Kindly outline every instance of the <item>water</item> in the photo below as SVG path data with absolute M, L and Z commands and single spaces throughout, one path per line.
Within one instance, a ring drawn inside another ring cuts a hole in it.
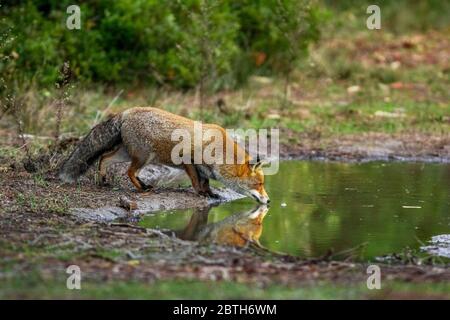
M 272 201 L 269 208 L 257 207 L 252 199 L 242 199 L 205 210 L 190 210 L 167 212 L 145 216 L 140 223 L 144 227 L 156 227 L 176 231 L 177 235 L 187 240 L 210 241 L 227 244 L 242 245 L 248 240 L 259 241 L 261 245 L 273 251 L 282 252 L 303 257 L 321 257 L 331 250 L 335 253 L 351 251 L 360 259 L 370 260 L 377 256 L 401 251 L 406 247 L 417 249 L 426 244 L 433 236 L 450 233 L 450 164 L 392 163 L 373 162 L 369 163 L 338 163 L 295 161 L 282 162 L 278 175 L 266 177 L 266 189 Z

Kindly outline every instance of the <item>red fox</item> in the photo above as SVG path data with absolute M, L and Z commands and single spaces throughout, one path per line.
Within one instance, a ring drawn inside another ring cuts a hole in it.
M 183 229 L 175 232 L 178 237 L 184 240 L 193 240 L 203 242 L 211 242 L 224 245 L 231 245 L 241 247 L 247 245 L 249 241 L 259 244 L 259 239 L 262 233 L 263 227 L 263 221 L 268 209 L 266 205 L 258 205 L 260 206 L 249 211 L 234 214 L 218 222 L 208 224 L 208 211 L 199 209 L 193 213 L 187 226 Z
M 145 107 L 137 107 L 126 110 L 95 126 L 77 147 L 63 164 L 59 173 L 59 178 L 65 182 L 74 182 L 80 176 L 99 158 L 99 182 L 103 185 L 106 181 L 106 170 L 108 166 L 114 163 L 131 161 L 127 173 L 134 186 L 141 192 L 146 191 L 153 187 L 144 184 L 138 176 L 139 170 L 144 166 L 149 163 L 166 165 L 183 168 L 189 177 L 193 187 L 198 194 L 217 197 L 209 187 L 209 179 L 214 179 L 237 192 L 252 197 L 261 203 L 266 204 L 270 202 L 269 198 L 264 188 L 264 177 L 261 160 L 254 164 L 250 163 L 251 158 L 243 148 L 230 138 L 222 127 L 212 124 L 203 124 L 203 130 L 212 129 L 219 130 L 223 140 L 233 145 L 233 154 L 234 163 L 224 162 L 208 164 L 183 163 L 176 166 L 172 160 L 171 151 L 178 142 L 171 139 L 173 129 L 183 129 L 193 133 L 195 121 L 157 108 Z M 192 142 L 191 147 L 192 155 L 197 147 Z M 243 156 L 243 163 L 237 161 L 239 155 Z M 224 146 L 223 152 L 225 156 L 226 151 Z

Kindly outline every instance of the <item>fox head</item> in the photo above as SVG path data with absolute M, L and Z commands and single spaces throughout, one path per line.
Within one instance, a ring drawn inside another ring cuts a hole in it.
M 264 174 L 262 168 L 263 162 L 259 160 L 256 164 L 252 164 L 247 161 L 243 164 L 235 165 L 224 165 L 220 166 L 219 171 L 222 178 L 222 182 L 228 187 L 239 193 L 252 197 L 261 204 L 268 204 L 270 200 L 264 188 Z
M 211 232 L 207 233 L 204 241 L 208 236 L 210 242 L 214 242 L 220 244 L 242 247 L 246 245 L 250 242 L 256 242 L 258 245 L 263 229 L 263 221 L 268 209 L 266 205 L 259 205 L 259 207 L 247 212 L 239 213 L 232 215 L 217 223 L 210 225 Z

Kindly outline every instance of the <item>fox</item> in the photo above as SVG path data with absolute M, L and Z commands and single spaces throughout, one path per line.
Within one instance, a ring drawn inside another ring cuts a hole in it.
M 257 159 L 256 163 L 250 163 L 252 159 L 245 149 L 232 139 L 221 126 L 214 124 L 202 124 L 202 131 L 210 129 L 218 130 L 222 136 L 223 144 L 230 143 L 233 154 L 230 161 L 217 161 L 212 163 L 188 161 L 178 164 L 172 160 L 172 150 L 178 142 L 172 140 L 172 132 L 176 129 L 182 129 L 192 133 L 194 129 L 194 120 L 168 112 L 162 109 L 151 107 L 135 107 L 111 116 L 106 120 L 94 126 L 91 130 L 63 163 L 58 174 L 60 180 L 67 183 L 75 183 L 98 158 L 98 181 L 100 185 L 106 185 L 107 168 L 115 163 L 130 162 L 127 172 L 128 177 L 138 192 L 151 192 L 153 186 L 145 184 L 139 177 L 139 171 L 147 164 L 165 165 L 184 169 L 190 180 L 193 188 L 197 194 L 214 198 L 219 198 L 210 188 L 209 179 L 218 181 L 227 187 L 243 195 L 248 196 L 263 204 L 268 204 L 270 200 L 264 187 L 263 160 Z M 191 155 L 195 155 L 196 144 L 191 142 Z M 229 149 L 224 147 L 222 151 L 224 158 Z M 202 148 L 207 143 L 202 140 Z M 244 160 L 238 162 L 239 157 Z
M 251 242 L 255 243 L 259 245 L 259 239 L 263 230 L 263 221 L 269 209 L 266 205 L 261 204 L 249 211 L 234 214 L 218 222 L 208 224 L 208 212 L 209 208 L 205 210 L 200 209 L 194 212 L 185 228 L 181 230 L 175 231 L 175 235 L 181 239 L 186 240 L 204 242 L 211 242 L 224 245 L 229 245 L 238 247 L 242 247 Z

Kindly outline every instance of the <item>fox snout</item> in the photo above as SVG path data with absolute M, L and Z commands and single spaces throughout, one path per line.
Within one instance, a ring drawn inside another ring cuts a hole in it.
M 262 204 L 266 204 L 270 203 L 270 200 L 264 188 L 263 188 L 260 190 L 259 191 L 254 189 L 250 190 L 250 193 L 253 198 L 255 198 L 258 202 Z

